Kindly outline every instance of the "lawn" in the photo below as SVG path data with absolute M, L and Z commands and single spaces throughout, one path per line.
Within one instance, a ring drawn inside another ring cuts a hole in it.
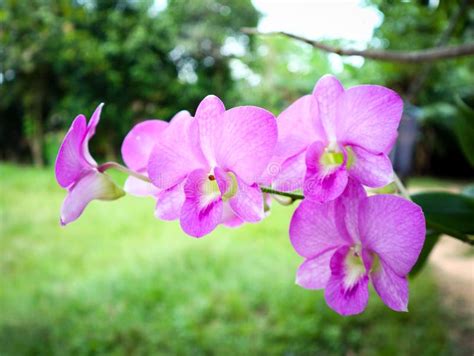
M 65 193 L 56 185 L 52 169 L 41 170 L 2 164 L 0 168 L 0 355 L 134 354 L 227 355 L 257 354 L 274 355 L 354 354 L 371 355 L 435 355 L 455 353 L 455 346 L 450 342 L 445 328 L 449 312 L 440 307 L 437 289 L 428 269 L 411 281 L 410 313 L 396 313 L 385 307 L 373 292 L 366 312 L 360 316 L 342 317 L 330 310 L 325 304 L 322 292 L 304 290 L 294 284 L 295 271 L 301 260 L 292 249 L 288 239 L 287 229 L 293 208 L 273 205 L 271 214 L 264 222 L 234 230 L 221 227 L 204 239 L 193 239 L 182 233 L 177 222 L 160 222 L 153 217 L 153 200 L 127 197 L 115 202 L 95 202 L 88 207 L 80 220 L 64 228 L 59 226 L 59 208 Z

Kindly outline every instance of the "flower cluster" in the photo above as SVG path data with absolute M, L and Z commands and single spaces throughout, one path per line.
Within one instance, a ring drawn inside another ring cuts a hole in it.
M 194 237 L 201 237 L 211 232 L 220 224 L 231 227 L 258 222 L 264 218 L 269 205 L 269 191 L 275 199 L 280 194 L 302 191 L 305 196 L 292 217 L 289 232 L 292 246 L 305 260 L 297 272 L 296 284 L 308 289 L 324 289 L 328 305 L 342 315 L 358 314 L 364 310 L 368 301 L 368 286 L 369 280 L 385 304 L 393 310 L 407 311 L 408 289 L 407 275 L 417 260 L 424 242 L 425 222 L 421 209 L 410 201 L 394 195 L 367 195 L 364 187 L 382 187 L 393 181 L 392 165 L 387 155 L 395 142 L 403 107 L 400 97 L 388 88 L 372 85 L 363 85 L 345 89 L 335 77 L 327 75 L 319 80 L 312 93 L 297 100 L 276 118 L 269 111 L 253 106 L 244 106 L 227 109 L 219 98 L 211 95 L 203 99 L 193 116 L 185 110 L 176 114 L 169 123 L 158 120 L 149 120 L 136 125 L 125 138 L 122 147 L 122 155 L 127 168 L 111 161 L 98 166 L 89 153 L 88 141 L 94 135 L 102 107 L 97 108 L 88 124 L 82 114 L 75 119 L 60 148 L 56 163 L 57 182 L 69 191 L 61 209 L 61 223 L 66 224 L 78 218 L 88 203 L 94 199 L 109 200 L 120 198 L 124 193 L 105 172 L 108 168 L 117 168 L 130 174 L 124 186 L 125 192 L 138 196 L 151 196 L 156 200 L 155 217 L 165 220 L 179 220 L 182 230 Z

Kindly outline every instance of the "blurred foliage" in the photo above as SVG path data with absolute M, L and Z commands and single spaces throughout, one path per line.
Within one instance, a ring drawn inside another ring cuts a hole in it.
M 28 146 L 35 162 L 42 164 L 44 136 L 46 132 L 60 128 L 64 130 L 78 113 L 90 115 L 97 104 L 102 101 L 106 103 L 98 138 L 93 143 L 99 155 L 114 155 L 122 139 L 135 121 L 151 117 L 170 119 L 173 114 L 183 109 L 193 109 L 201 98 L 212 92 L 220 95 L 225 99 L 232 92 L 233 82 L 230 78 L 229 62 L 232 55 L 224 50 L 232 38 L 245 51 L 250 47 L 248 37 L 240 34 L 239 29 L 244 26 L 256 26 L 259 16 L 249 0 L 200 0 L 191 2 L 183 0 L 169 1 L 167 9 L 160 12 L 154 10 L 153 1 L 108 0 L 104 1 L 0 0 L 0 98 L 1 158 L 21 158 Z

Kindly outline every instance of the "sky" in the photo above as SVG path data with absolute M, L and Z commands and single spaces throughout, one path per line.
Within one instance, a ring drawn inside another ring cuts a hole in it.
M 367 43 L 372 36 L 373 29 L 382 21 L 382 15 L 376 8 L 364 6 L 360 0 L 252 0 L 255 7 L 261 12 L 262 16 L 258 27 L 260 31 L 284 31 L 315 39 L 344 39 L 353 41 L 360 45 Z M 160 11 L 166 7 L 167 0 L 155 0 L 154 11 Z
M 263 0 L 253 0 L 254 5 L 263 15 L 258 27 L 260 31 L 284 31 L 314 39 L 342 39 L 354 41 L 361 45 L 366 43 L 371 39 L 374 28 L 382 22 L 382 15 L 376 8 L 363 6 L 359 0 Z

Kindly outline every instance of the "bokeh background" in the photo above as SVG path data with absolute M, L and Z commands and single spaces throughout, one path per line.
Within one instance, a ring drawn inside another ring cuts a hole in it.
M 144 1 L 132 0 L 0 0 L 0 355 L 180 354 L 373 355 L 471 355 L 474 351 L 474 255 L 472 249 L 444 236 L 437 244 L 426 267 L 411 280 L 410 313 L 393 313 L 373 294 L 365 314 L 344 319 L 326 307 L 322 292 L 308 291 L 294 285 L 294 273 L 301 260 L 288 243 L 288 225 L 294 208 L 273 204 L 270 216 L 258 225 L 248 225 L 236 230 L 221 227 L 202 240 L 191 239 L 182 233 L 177 222 L 165 223 L 153 218 L 153 200 L 126 197 L 114 203 L 93 202 L 78 221 L 65 228 L 59 227 L 59 209 L 65 193 L 55 183 L 53 165 L 59 144 L 76 114 L 90 115 L 99 102 L 106 103 L 91 150 L 98 161 L 120 160 L 120 144 L 133 124 L 152 117 L 167 120 L 183 108 L 193 113 L 200 100 L 210 93 L 220 96 L 228 107 L 239 105 L 260 105 L 277 114 L 298 97 L 311 91 L 318 77 L 333 72 L 347 87 L 361 83 L 381 84 L 397 90 L 406 101 L 399 141 L 392 155 L 394 165 L 411 190 L 461 190 L 473 181 L 474 142 L 466 142 L 464 133 L 474 129 L 474 57 L 415 64 L 390 63 L 326 53 L 284 36 L 251 36 L 240 31 L 244 27 L 256 27 L 261 31 L 286 31 L 340 47 L 412 50 L 471 42 L 474 38 L 474 7 L 470 0 L 343 1 L 195 0 Z M 114 173 L 115 180 L 122 183 L 125 177 Z

